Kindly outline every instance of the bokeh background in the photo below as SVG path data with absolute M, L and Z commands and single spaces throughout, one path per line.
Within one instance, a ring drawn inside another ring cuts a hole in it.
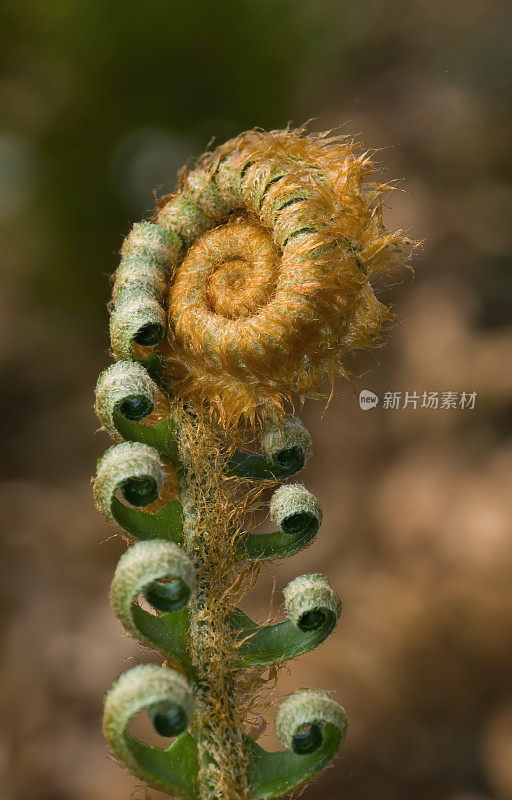
M 350 729 L 340 759 L 305 793 L 308 798 L 366 800 L 512 800 L 512 369 L 512 296 L 511 5 L 497 0 L 241 0 L 234 2 L 99 0 L 4 0 L 1 13 L 0 148 L 2 448 L 0 493 L 3 501 L 1 574 L 2 618 L 0 794 L 4 800 L 143 800 L 144 790 L 107 757 L 100 729 L 102 695 L 119 672 L 148 657 L 123 634 L 108 605 L 108 586 L 123 545 L 94 509 L 88 481 L 107 442 L 92 413 L 92 393 L 97 374 L 108 362 L 106 303 L 121 241 L 133 222 L 152 211 L 154 189 L 172 189 L 180 165 L 202 152 L 213 136 L 219 142 L 255 125 L 269 129 L 312 119 L 311 130 L 339 127 L 379 151 L 387 180 L 399 179 L 385 215 L 388 226 L 404 228 L 425 244 L 410 273 L 389 293 L 401 317 L 388 348 L 360 362 L 359 387 L 375 391 L 477 391 L 474 410 L 360 410 L 353 388 L 342 383 L 328 409 L 314 402 L 303 413 L 317 447 L 303 479 L 325 506 L 325 523 L 313 547 L 278 566 L 276 588 L 303 571 L 326 571 L 345 602 L 339 630 L 319 649 L 293 663 L 278 687 L 277 699 L 303 685 L 331 689 L 350 714 Z M 269 567 L 248 602 L 253 613 L 265 615 L 274 583 Z

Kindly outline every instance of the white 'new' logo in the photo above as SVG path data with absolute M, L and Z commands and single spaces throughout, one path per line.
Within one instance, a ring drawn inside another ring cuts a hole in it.
M 377 395 L 371 391 L 364 389 L 359 394 L 359 405 L 362 410 L 368 410 L 378 405 L 379 399 Z

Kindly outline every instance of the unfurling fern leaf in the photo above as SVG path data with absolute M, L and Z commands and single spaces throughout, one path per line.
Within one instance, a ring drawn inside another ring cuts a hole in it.
M 342 611 L 338 596 L 324 576 L 312 573 L 295 578 L 283 590 L 288 621 L 260 626 L 237 607 L 260 561 L 291 556 L 313 541 L 323 518 L 318 500 L 300 484 L 275 485 L 300 471 L 311 454 L 311 437 L 300 421 L 287 411 L 294 397 L 320 396 L 322 380 L 345 374 L 344 357 L 356 348 L 379 346 L 393 314 L 375 298 L 370 279 L 373 274 L 390 272 L 402 264 L 406 238 L 384 230 L 381 213 L 382 186 L 370 183 L 371 162 L 347 139 L 289 130 L 266 133 L 252 130 L 201 157 L 193 170 L 182 173 L 176 192 L 161 201 L 153 221 L 137 223 L 123 244 L 121 265 L 115 274 L 111 320 L 111 343 L 115 361 L 98 379 L 95 408 L 103 425 L 118 443 L 100 459 L 94 488 L 97 504 L 108 520 L 121 528 L 131 546 L 120 560 L 112 585 L 112 606 L 124 626 L 137 640 L 163 654 L 165 666 L 139 666 L 121 676 L 106 696 L 104 732 L 114 757 L 150 786 L 189 800 L 233 800 L 277 797 L 307 782 L 334 758 L 346 731 L 345 711 L 323 690 L 303 690 L 286 699 L 277 710 L 276 729 L 285 751 L 266 752 L 248 735 L 244 709 L 251 683 L 240 679 L 248 671 L 280 663 L 316 647 L 334 628 Z M 243 529 L 250 511 L 264 487 L 274 487 L 269 513 L 278 530 L 259 535 Z M 157 732 L 173 741 L 166 750 L 145 744 L 127 732 L 130 720 L 144 708 Z M 259 439 L 259 452 L 246 452 L 250 439 Z

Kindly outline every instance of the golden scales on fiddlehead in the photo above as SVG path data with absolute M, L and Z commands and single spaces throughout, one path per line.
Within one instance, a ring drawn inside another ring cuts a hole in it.
M 105 698 L 104 732 L 113 756 L 148 785 L 188 800 L 234 800 L 278 797 L 307 782 L 334 758 L 346 732 L 345 712 L 324 690 L 306 689 L 293 694 L 278 707 L 275 728 L 285 750 L 267 753 L 250 737 L 245 712 L 251 689 L 250 670 L 260 676 L 263 667 L 280 664 L 317 646 L 334 629 L 341 612 L 340 600 L 324 575 L 308 574 L 295 578 L 283 590 L 288 621 L 260 626 L 237 607 L 260 561 L 292 555 L 314 540 L 323 516 L 317 499 L 299 483 L 278 484 L 301 470 L 311 453 L 311 438 L 299 419 L 289 413 L 293 399 L 321 395 L 322 380 L 345 374 L 344 357 L 355 349 L 379 346 L 392 312 L 375 298 L 370 276 L 393 271 L 403 263 L 404 236 L 384 230 L 381 211 L 382 186 L 370 182 L 372 162 L 349 140 L 285 129 L 268 133 L 251 131 L 202 156 L 192 170 L 182 172 L 176 191 L 161 201 L 152 221 L 137 223 L 124 242 L 121 263 L 115 275 L 111 319 L 111 344 L 116 361 L 99 377 L 95 408 L 105 428 L 119 441 L 99 461 L 95 487 L 96 502 L 107 518 L 122 529 L 131 546 L 119 561 L 110 592 L 114 610 L 128 632 L 163 655 L 165 666 L 143 665 L 122 674 Z M 268 534 L 248 533 L 243 527 L 260 487 L 274 487 L 269 513 L 278 530 Z M 158 733 L 173 740 L 166 750 L 135 739 L 127 730 L 130 720 L 144 708 Z M 259 441 L 259 453 L 248 454 L 240 445 L 249 433 Z M 156 611 L 152 615 L 138 600 L 142 596 Z

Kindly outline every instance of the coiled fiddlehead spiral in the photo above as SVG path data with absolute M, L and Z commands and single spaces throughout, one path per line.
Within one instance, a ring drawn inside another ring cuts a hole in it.
M 151 786 L 190 800 L 245 800 L 277 797 L 308 781 L 333 759 L 346 733 L 345 711 L 324 690 L 301 690 L 279 705 L 275 727 L 285 750 L 267 753 L 247 734 L 241 674 L 285 661 L 318 646 L 334 628 L 341 614 L 341 601 L 325 577 L 315 573 L 298 576 L 283 589 L 287 621 L 260 626 L 238 608 L 246 574 L 261 561 L 293 555 L 313 541 L 323 518 L 318 500 L 298 482 L 275 487 L 269 513 L 278 530 L 262 535 L 243 531 L 243 519 L 258 486 L 272 486 L 300 471 L 311 454 L 311 437 L 298 418 L 284 412 L 292 398 L 321 394 L 323 378 L 345 373 L 344 356 L 356 348 L 378 346 L 392 312 L 376 299 L 371 283 L 373 273 L 393 271 L 403 260 L 404 236 L 384 231 L 381 210 L 382 187 L 368 182 L 372 163 L 348 140 L 289 130 L 266 133 L 252 130 L 201 157 L 193 170 L 182 172 L 176 192 L 161 201 L 153 221 L 136 224 L 123 244 L 121 264 L 115 275 L 110 330 L 115 362 L 100 375 L 96 390 L 96 412 L 117 443 L 99 461 L 94 490 L 98 508 L 123 531 L 131 547 L 120 559 L 111 587 L 112 608 L 131 636 L 165 656 L 165 666 L 139 666 L 121 676 L 106 696 L 104 732 L 114 757 Z M 167 750 L 143 743 L 128 733 L 129 721 L 144 708 L 157 733 L 173 740 Z M 239 421 L 259 437 L 259 454 L 236 449 Z
M 155 222 L 136 225 L 124 245 L 122 265 L 116 277 L 111 328 L 113 350 L 121 358 L 131 357 L 132 344 L 151 345 L 164 338 L 165 316 L 168 324 L 167 370 L 181 396 L 212 403 L 225 421 L 262 414 L 275 415 L 285 400 L 319 391 L 323 376 L 344 372 L 343 357 L 354 348 L 379 346 L 384 325 L 392 318 L 389 309 L 376 299 L 370 281 L 372 274 L 394 270 L 402 261 L 403 236 L 384 231 L 380 207 L 382 188 L 367 182 L 373 166 L 348 140 L 304 135 L 290 130 L 267 133 L 250 131 L 201 158 L 193 171 L 182 175 L 177 192 L 162 201 Z

